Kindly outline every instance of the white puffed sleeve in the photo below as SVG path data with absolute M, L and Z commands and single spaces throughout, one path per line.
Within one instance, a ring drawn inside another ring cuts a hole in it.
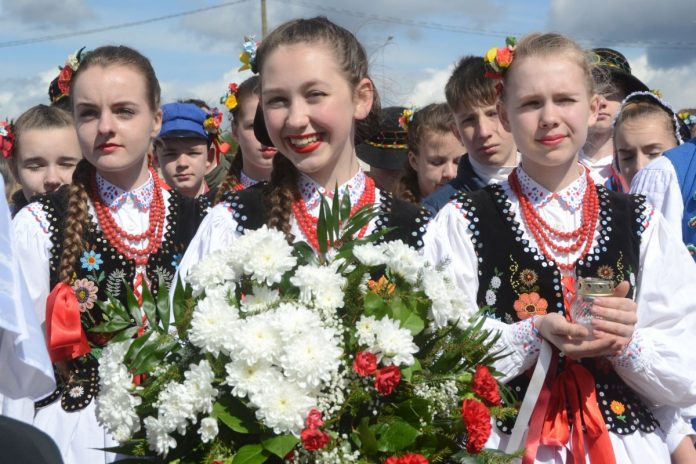
M 631 388 L 656 405 L 668 405 L 685 408 L 696 403 L 696 375 L 693 370 L 696 364 L 696 265 L 681 240 L 659 212 L 655 211 L 642 237 L 640 249 L 641 257 L 636 284 L 637 322 L 632 340 L 621 355 L 611 358 L 616 371 Z
M 673 165 L 667 157 L 658 157 L 638 172 L 631 182 L 630 192 L 645 195 L 649 203 L 653 205 L 673 228 L 679 238 L 682 234 L 682 220 L 684 204 L 676 172 Z
M 452 202 L 443 207 L 429 226 L 424 238 L 424 255 L 428 261 L 434 265 L 448 261 L 450 278 L 462 289 L 473 305 L 477 300 L 478 282 L 478 258 L 474 249 L 469 230 L 469 222 L 460 208 Z M 541 343 L 535 324 L 535 318 L 530 318 L 516 323 L 510 324 L 491 318 L 487 318 L 484 325 L 485 329 L 500 333 L 500 337 L 496 342 L 492 350 L 508 354 L 495 362 L 493 367 L 502 374 L 501 380 L 505 382 L 515 378 L 534 365 L 538 357 Z

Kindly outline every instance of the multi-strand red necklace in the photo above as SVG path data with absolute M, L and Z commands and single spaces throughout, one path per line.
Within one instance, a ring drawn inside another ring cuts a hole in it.
M 512 190 L 519 199 L 521 212 L 525 222 L 535 239 L 540 250 L 547 259 L 554 262 L 560 269 L 569 271 L 573 269 L 577 261 L 583 259 L 590 250 L 599 215 L 599 201 L 597 192 L 594 182 L 590 176 L 589 171 L 585 170 L 586 181 L 587 185 L 582 202 L 582 221 L 580 227 L 572 231 L 565 232 L 554 228 L 543 219 L 531 203 L 529 199 L 522 191 L 516 169 L 509 175 L 509 182 Z M 549 249 L 559 253 L 573 253 L 582 249 L 580 256 L 574 262 L 566 264 L 558 262 L 553 256 Z M 570 241 L 569 245 L 564 246 L 556 243 L 561 240 Z
M 303 198 L 301 197 L 292 203 L 292 210 L 300 228 L 312 247 L 317 251 L 320 249 L 317 234 L 317 228 L 318 218 L 313 217 L 309 212 Z M 352 208 L 349 215 L 352 216 L 363 206 L 373 204 L 375 200 L 375 183 L 370 177 L 365 176 L 365 188 L 359 200 Z M 361 228 L 358 234 L 358 238 L 362 238 L 366 232 L 368 224 Z
M 104 204 L 97 190 L 96 173 L 92 180 L 92 190 L 91 195 L 95 208 L 98 222 L 104 235 L 111 245 L 121 254 L 134 261 L 136 265 L 146 265 L 150 255 L 155 254 L 158 250 L 161 244 L 164 226 L 165 214 L 165 207 L 159 177 L 151 167 L 150 171 L 154 182 L 153 196 L 150 207 L 149 216 L 149 228 L 141 234 L 131 234 L 121 228 L 116 222 L 108 206 Z M 127 244 L 126 240 L 133 242 L 147 240 L 147 246 L 140 250 Z

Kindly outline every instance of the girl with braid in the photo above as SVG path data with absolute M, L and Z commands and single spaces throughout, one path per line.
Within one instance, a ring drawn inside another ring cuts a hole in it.
M 76 128 L 83 159 L 76 168 L 72 184 L 42 197 L 19 212 L 13 222 L 13 232 L 21 265 L 38 318 L 45 326 L 49 353 L 55 366 L 58 388 L 49 396 L 37 402 L 33 424 L 54 438 L 66 463 L 101 463 L 113 461 L 117 455 L 100 450 L 117 444 L 97 422 L 95 413 L 99 384 L 97 369 L 99 352 L 109 341 L 108 336 L 89 332 L 104 319 L 97 303 L 111 297 L 126 303 L 126 284 L 130 285 L 139 299 L 145 285 L 156 295 L 161 281 L 168 286 L 175 272 L 177 260 L 193 235 L 203 213 L 202 205 L 173 191 L 168 191 L 153 169 L 148 166 L 147 150 L 161 128 L 160 87 L 149 60 L 136 51 L 124 46 L 105 46 L 95 50 L 85 57 L 72 79 L 70 89 Z
M 259 76 L 253 76 L 238 84 L 230 84 L 228 93 L 224 99 L 229 112 L 233 136 L 237 142 L 238 148 L 226 177 L 218 188 L 216 203 L 218 203 L 226 192 L 243 189 L 261 182 L 266 182 L 270 180 L 274 157 L 277 151 L 275 147 L 265 145 L 258 141 L 254 134 L 254 117 L 259 104 L 260 86 Z
M 321 195 L 331 196 L 337 185 L 339 194 L 348 194 L 354 211 L 364 205 L 379 204 L 379 215 L 369 223 L 362 235 L 386 227 L 395 227 L 385 239 L 399 239 L 419 248 L 427 220 L 426 213 L 416 206 L 393 198 L 386 192 L 379 190 L 360 168 L 355 151 L 355 136 L 364 127 L 374 127 L 375 112 L 379 107 L 376 91 L 368 74 L 368 62 L 365 50 L 351 33 L 322 17 L 290 21 L 280 26 L 264 39 L 257 51 L 256 62 L 261 84 L 260 104 L 255 123 L 256 135 L 263 144 L 277 147 L 270 183 L 226 194 L 207 216 L 183 258 L 180 271 L 184 277 L 188 269 L 208 253 L 233 245 L 236 238 L 246 230 L 259 228 L 264 225 L 283 231 L 290 241 L 305 241 L 318 250 L 316 227 Z

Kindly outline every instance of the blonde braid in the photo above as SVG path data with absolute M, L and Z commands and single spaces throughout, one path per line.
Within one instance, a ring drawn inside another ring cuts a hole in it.
M 84 250 L 83 239 L 83 233 L 89 222 L 89 199 L 88 190 L 90 181 L 94 168 L 89 162 L 83 159 L 79 162 L 73 175 L 73 183 L 68 186 L 68 203 L 62 247 L 62 253 L 59 266 L 59 280 L 67 284 L 71 282 L 77 260 Z

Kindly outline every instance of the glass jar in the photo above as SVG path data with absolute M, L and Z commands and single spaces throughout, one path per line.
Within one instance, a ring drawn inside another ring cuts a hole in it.
M 593 317 L 591 311 L 595 297 L 602 297 L 613 296 L 614 284 L 612 280 L 593 277 L 580 277 L 577 279 L 576 294 L 576 298 L 571 307 L 571 317 L 573 321 L 587 328 L 590 334 L 590 338 L 592 338 L 592 330 L 591 321 Z

